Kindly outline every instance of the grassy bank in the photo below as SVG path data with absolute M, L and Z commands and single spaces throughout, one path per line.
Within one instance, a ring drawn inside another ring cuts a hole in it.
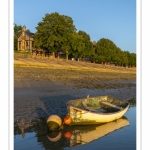
M 84 82 L 95 81 L 109 81 L 113 80 L 117 81 L 122 80 L 135 80 L 136 78 L 136 69 L 134 68 L 127 68 L 115 66 L 97 64 L 85 62 L 71 61 L 72 60 L 65 61 L 61 59 L 50 59 L 39 57 L 35 57 L 37 58 L 15 58 L 14 61 L 14 75 L 15 79 L 32 80 L 43 80 L 62 81 L 66 81 L 64 82 L 71 81 L 80 81 Z
M 93 71 L 104 72 L 108 72 L 127 73 L 136 74 L 136 68 L 128 68 L 117 66 L 107 65 L 97 64 L 86 62 L 73 61 L 69 60 L 68 61 L 61 59 L 51 59 L 40 57 L 37 57 L 33 58 L 20 58 L 14 59 L 14 65 L 15 67 L 19 66 L 22 67 L 39 68 L 57 69 L 74 70 L 80 70 Z

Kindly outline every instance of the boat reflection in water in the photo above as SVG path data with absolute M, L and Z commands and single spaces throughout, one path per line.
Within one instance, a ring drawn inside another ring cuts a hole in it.
M 72 126 L 65 126 L 63 130 L 52 132 L 51 133 L 49 132 L 47 136 L 48 140 L 51 142 L 55 142 L 60 143 L 58 142 L 62 140 L 63 137 L 63 142 L 66 138 L 66 141 L 64 147 L 66 146 L 69 147 L 73 147 L 86 144 L 93 141 L 98 139 L 109 134 L 114 131 L 130 125 L 129 121 L 128 120 L 124 115 L 123 117 L 115 121 L 100 125 L 96 125 Z

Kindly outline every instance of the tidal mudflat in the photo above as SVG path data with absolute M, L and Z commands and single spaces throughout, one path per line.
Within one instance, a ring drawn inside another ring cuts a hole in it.
M 67 113 L 66 104 L 67 100 L 74 99 L 83 98 L 88 95 L 92 96 L 105 95 L 110 95 L 118 99 L 125 100 L 133 99 L 136 100 L 136 70 L 128 68 L 96 65 L 92 64 L 88 65 L 85 63 L 80 63 L 76 64 L 71 62 L 67 64 L 67 62 L 55 61 L 48 61 L 40 59 L 17 59 L 15 62 L 14 73 L 14 140 L 14 144 L 15 150 L 20 149 L 50 149 L 71 149 L 68 144 L 64 145 L 62 144 L 70 142 L 67 138 L 64 137 L 65 132 L 60 133 L 53 133 L 52 138 L 56 137 L 57 141 L 55 142 L 49 141 L 47 135 L 46 125 L 44 125 L 44 119 L 53 114 L 61 116 L 65 115 Z M 86 149 L 91 149 L 94 145 L 94 149 L 97 149 L 103 146 L 103 149 L 123 149 L 136 149 L 136 131 L 135 133 L 136 119 L 135 115 L 136 113 L 136 107 L 131 107 L 126 115 L 127 120 L 130 122 L 129 125 L 123 128 L 123 132 L 120 132 L 120 130 L 116 130 L 106 136 L 99 138 L 93 142 L 88 143 L 84 145 Z M 40 121 L 38 126 L 42 125 L 39 130 L 33 125 L 35 119 Z M 40 138 L 44 138 L 48 145 L 48 148 L 45 145 Z M 90 131 L 91 130 L 96 130 L 96 127 L 91 127 Z M 61 135 L 60 140 L 57 140 L 57 137 Z M 80 147 L 75 147 L 72 149 L 80 149 Z M 66 127 L 66 133 L 67 130 L 72 132 L 73 129 L 68 130 Z M 127 140 L 131 139 L 127 137 L 132 137 L 130 142 Z M 119 143 L 121 144 L 116 144 L 114 140 Z M 123 144 L 125 146 L 122 148 Z M 107 146 L 112 146 L 111 148 Z

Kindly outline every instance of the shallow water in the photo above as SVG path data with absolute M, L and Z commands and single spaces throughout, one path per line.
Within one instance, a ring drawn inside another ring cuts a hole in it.
M 35 122 L 33 126 L 31 126 L 27 127 L 25 131 L 17 126 L 16 126 L 14 130 L 14 150 L 26 150 L 30 149 L 43 150 L 49 149 L 47 150 L 79 150 L 83 149 L 90 150 L 100 150 L 98 149 L 107 150 L 115 150 L 119 149 L 124 150 L 136 150 L 136 106 L 130 106 L 129 110 L 126 113 L 123 118 L 113 122 L 101 125 L 79 126 L 64 126 L 64 129 L 59 131 L 48 131 L 47 127 L 45 123 L 45 120 L 39 120 Z

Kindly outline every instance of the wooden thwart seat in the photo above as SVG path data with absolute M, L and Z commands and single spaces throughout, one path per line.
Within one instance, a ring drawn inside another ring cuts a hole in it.
M 101 104 L 114 108 L 118 110 L 121 110 L 123 108 L 116 105 L 112 104 L 108 102 L 101 102 Z

